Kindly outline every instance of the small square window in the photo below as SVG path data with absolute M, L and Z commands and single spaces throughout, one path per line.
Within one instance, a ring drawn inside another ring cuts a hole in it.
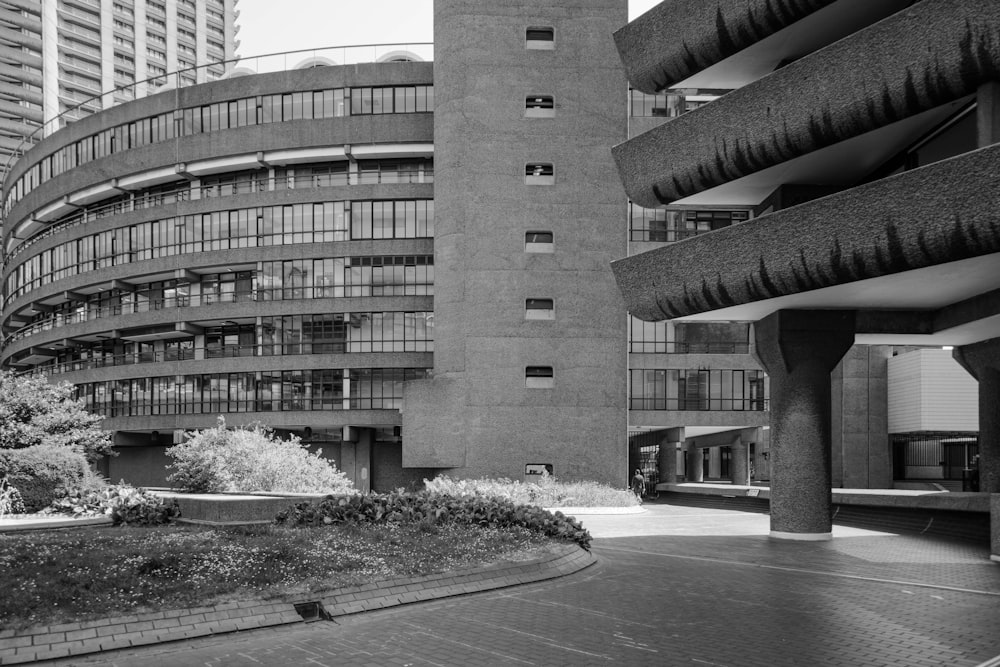
M 526 97 L 525 106 L 525 117 L 538 118 L 551 118 L 555 116 L 554 99 L 552 95 L 530 95 Z
M 554 309 L 554 300 L 547 298 L 528 298 L 525 303 L 525 320 L 555 320 Z
M 530 253 L 554 253 L 554 237 L 552 232 L 548 231 L 529 231 L 525 233 L 525 252 Z
M 554 185 L 555 181 L 554 172 L 554 165 L 551 163 L 528 163 L 525 167 L 525 184 L 530 185 Z
M 554 27 L 535 26 L 526 28 L 526 49 L 541 50 L 554 50 Z
M 549 389 L 554 387 L 554 377 L 553 368 L 548 366 L 528 366 L 525 370 L 525 387 L 536 389 Z

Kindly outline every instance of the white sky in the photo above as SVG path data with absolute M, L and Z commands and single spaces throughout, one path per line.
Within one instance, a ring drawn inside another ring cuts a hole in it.
M 239 0 L 237 7 L 241 13 L 236 23 L 241 27 L 237 37 L 241 43 L 236 55 L 244 57 L 304 49 L 369 44 L 401 44 L 433 41 L 432 0 Z M 629 0 L 629 18 L 636 18 L 661 0 Z

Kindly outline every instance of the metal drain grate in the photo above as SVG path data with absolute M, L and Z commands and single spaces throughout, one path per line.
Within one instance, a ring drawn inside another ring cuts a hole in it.
M 299 614 L 303 621 L 309 622 L 328 619 L 328 615 L 320 601 L 311 601 L 302 603 L 294 604 L 295 611 Z

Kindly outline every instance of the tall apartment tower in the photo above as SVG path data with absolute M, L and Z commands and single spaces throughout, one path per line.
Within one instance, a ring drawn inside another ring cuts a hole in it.
M 625 194 L 614 177 L 609 147 L 626 138 L 626 82 L 609 36 L 627 20 L 626 0 L 590 0 L 573 4 L 551 0 L 495 3 L 489 0 L 436 0 L 435 5 L 435 345 L 433 377 L 408 383 L 403 400 L 403 466 L 448 469 L 460 476 L 497 475 L 520 478 L 546 469 L 564 479 L 584 476 L 622 485 L 626 461 L 626 313 L 609 269 L 609 262 L 626 255 Z
M 236 0 L 3 0 L 0 4 L 0 180 L 6 175 L 11 157 L 24 152 L 24 141 L 45 124 L 45 136 L 69 122 L 125 101 L 141 97 L 173 82 L 166 73 L 235 58 Z M 182 74 L 184 84 L 218 79 L 227 72 L 224 64 Z M 100 94 L 119 88 L 114 93 Z

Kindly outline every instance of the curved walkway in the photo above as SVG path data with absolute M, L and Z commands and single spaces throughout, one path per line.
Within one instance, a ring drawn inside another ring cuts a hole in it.
M 55 663 L 157 667 L 181 665 L 348 665 L 622 665 L 768 667 L 811 665 L 893 665 L 982 667 L 1000 665 L 1000 569 L 980 546 L 926 537 L 905 536 L 834 526 L 834 541 L 819 544 L 769 540 L 767 515 L 726 510 L 647 504 L 642 514 L 580 517 L 594 536 L 595 565 L 558 579 L 314 622 L 119 651 Z

